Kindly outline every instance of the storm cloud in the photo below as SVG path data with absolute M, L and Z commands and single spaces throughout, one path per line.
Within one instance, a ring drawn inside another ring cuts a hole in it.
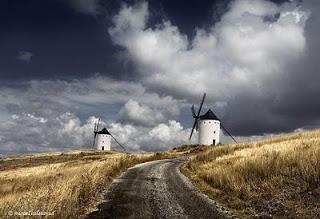
M 312 51 L 317 43 L 315 39 L 317 32 L 315 23 L 319 24 L 317 16 L 313 11 L 319 8 L 317 3 L 311 4 L 292 1 L 278 4 L 267 1 L 239 0 L 230 3 L 228 11 L 223 15 L 218 23 L 213 23 L 208 29 L 196 28 L 194 37 L 190 38 L 179 30 L 179 27 L 166 20 L 154 26 L 148 26 L 148 20 L 151 16 L 147 2 L 140 2 L 132 6 L 124 4 L 119 12 L 113 19 L 113 26 L 109 28 L 109 32 L 115 44 L 125 48 L 129 57 L 136 65 L 143 84 L 150 89 L 185 98 L 191 102 L 202 93 L 207 91 L 209 98 L 207 105 L 213 107 L 219 103 L 223 103 L 223 107 L 217 108 L 218 113 L 236 135 L 251 135 L 289 131 L 301 127 L 317 123 L 319 115 L 318 104 L 309 102 L 319 93 L 316 83 L 320 80 L 310 80 L 310 78 L 319 78 L 317 69 L 318 64 L 314 57 L 320 51 Z M 302 80 L 305 84 L 307 91 L 301 87 Z
M 93 139 L 93 127 L 99 116 L 102 120 L 100 127 L 106 126 L 112 134 L 130 150 L 143 151 L 166 149 L 178 144 L 186 142 L 187 134 L 190 130 L 185 130 L 180 123 L 174 120 L 179 113 L 180 109 L 185 106 L 185 101 L 174 99 L 170 96 L 160 96 L 156 93 L 146 91 L 142 85 L 137 83 L 118 81 L 98 75 L 88 79 L 67 81 L 59 80 L 41 81 L 37 80 L 21 83 L 16 88 L 6 87 L 0 88 L 0 107 L 1 111 L 0 136 L 1 153 L 55 150 L 59 150 L 83 148 L 91 148 Z M 119 149 L 114 143 L 115 149 Z
M 320 8 L 319 1 L 288 1 L 277 3 L 265 0 L 233 0 L 224 9 L 219 8 L 219 19 L 215 11 L 206 26 L 200 25 L 193 29 L 193 34 L 185 33 L 182 28 L 166 16 L 155 22 L 154 18 L 159 16 L 147 1 L 135 1 L 135 3 L 124 3 L 112 13 L 106 15 L 111 22 L 104 27 L 107 36 L 101 36 L 111 40 L 113 56 L 119 60 L 114 65 L 131 65 L 124 71 L 101 73 L 93 73 L 85 77 L 60 78 L 54 79 L 31 79 L 7 83 L 0 86 L 0 153 L 92 148 L 93 126 L 98 117 L 102 119 L 102 126 L 106 126 L 114 136 L 130 150 L 137 151 L 147 151 L 164 150 L 180 144 L 195 143 L 196 137 L 189 143 L 188 138 L 192 121 L 190 110 L 190 106 L 199 102 L 204 91 L 208 94 L 204 109 L 210 108 L 214 110 L 228 129 L 240 140 L 254 139 L 258 136 L 274 134 L 320 126 L 320 103 L 316 100 L 320 93 L 320 81 L 318 56 L 320 49 L 318 42 L 320 17 L 317 13 Z M 99 1 L 66 1 L 78 13 L 101 17 Z M 35 64 L 29 56 L 19 60 Z M 38 51 L 36 58 L 42 59 Z M 229 142 L 224 137 L 223 142 Z

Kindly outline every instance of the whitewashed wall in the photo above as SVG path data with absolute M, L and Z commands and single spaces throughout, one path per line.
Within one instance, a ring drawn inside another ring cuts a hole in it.
M 199 120 L 199 144 L 204 145 L 211 145 L 213 144 L 213 140 L 215 140 L 215 145 L 217 145 L 220 141 L 220 121 L 216 120 Z

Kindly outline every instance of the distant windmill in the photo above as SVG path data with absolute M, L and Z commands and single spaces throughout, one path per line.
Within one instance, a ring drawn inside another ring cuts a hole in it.
M 113 138 L 118 145 L 124 150 L 126 150 L 124 146 L 118 142 L 116 138 L 105 128 L 99 131 L 99 127 L 100 117 L 97 122 L 94 125 L 94 136 L 93 147 L 96 146 L 98 150 L 100 150 L 105 151 L 103 150 L 110 151 L 111 149 L 111 139 Z
M 193 104 L 191 109 L 194 120 L 194 122 L 189 139 L 190 141 L 195 128 L 199 133 L 199 140 L 198 140 L 200 145 L 216 145 L 220 143 L 220 126 L 233 140 L 233 141 L 237 143 L 237 142 L 227 129 L 222 125 L 221 121 L 214 113 L 210 108 L 204 115 L 200 115 L 201 111 L 206 95 L 206 93 L 204 93 L 199 109 L 196 115 L 195 111 L 194 106 Z

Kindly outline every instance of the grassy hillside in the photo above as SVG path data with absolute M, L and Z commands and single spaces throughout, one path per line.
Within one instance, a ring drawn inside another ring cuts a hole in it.
M 48 213 L 54 213 L 54 218 L 79 218 L 94 207 L 99 200 L 101 193 L 101 189 L 111 182 L 112 178 L 127 168 L 139 163 L 162 158 L 167 157 L 167 154 L 129 155 L 121 153 L 115 153 L 88 151 L 61 153 L 42 154 L 0 159 L 0 218 L 11 214 L 32 212 L 33 213 L 41 212 Z
M 182 171 L 191 178 L 195 185 L 221 204 L 231 210 L 231 212 L 241 217 L 248 217 L 260 215 L 278 217 L 320 218 L 320 131 L 316 130 L 302 133 L 287 135 L 251 143 L 228 145 L 207 148 L 193 157 L 187 164 L 182 167 Z

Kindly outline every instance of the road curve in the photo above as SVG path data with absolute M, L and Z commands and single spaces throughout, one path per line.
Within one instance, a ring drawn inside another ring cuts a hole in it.
M 194 188 L 185 176 L 180 173 L 179 168 L 182 163 L 186 161 L 186 158 L 171 159 L 154 161 L 137 165 L 129 169 L 112 183 L 105 193 L 105 201 L 98 206 L 98 210 L 89 214 L 87 218 L 91 219 L 100 218 L 198 218 L 226 218 L 217 208 L 214 202 Z

